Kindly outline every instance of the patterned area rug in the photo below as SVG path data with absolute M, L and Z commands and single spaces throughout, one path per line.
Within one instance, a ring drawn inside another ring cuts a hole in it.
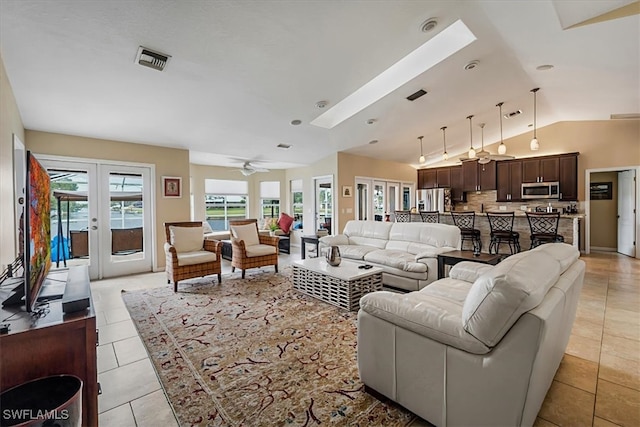
M 359 379 L 356 358 L 356 315 L 302 294 L 292 288 L 290 267 L 279 272 L 254 270 L 243 280 L 236 274 L 224 277 L 222 285 L 212 285 L 210 280 L 182 282 L 177 294 L 169 287 L 122 293 L 123 299 L 144 342 L 181 425 L 244 426 L 309 426 L 313 425 L 406 426 L 415 418 L 409 412 L 388 402 L 384 403 L 365 393 Z

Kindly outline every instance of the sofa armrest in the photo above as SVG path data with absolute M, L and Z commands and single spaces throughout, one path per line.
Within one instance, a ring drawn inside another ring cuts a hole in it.
M 470 261 L 463 261 L 453 266 L 449 272 L 449 277 L 454 279 L 461 280 L 472 283 L 476 281 L 477 278 L 494 268 L 494 266 L 476 262 Z
M 349 240 L 347 236 L 340 234 L 342 235 L 328 236 L 320 237 L 319 242 L 324 245 L 331 246 L 347 245 L 349 244 Z
M 419 261 L 422 259 L 433 258 L 437 258 L 437 255 L 455 250 L 457 248 L 449 247 L 433 247 L 433 248 L 421 252 L 415 255 L 415 261 Z

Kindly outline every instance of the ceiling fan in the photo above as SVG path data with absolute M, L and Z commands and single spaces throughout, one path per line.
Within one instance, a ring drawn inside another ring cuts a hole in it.
M 257 172 L 269 172 L 269 169 L 257 167 L 252 165 L 250 161 L 245 161 L 243 164 L 241 169 L 237 169 L 245 176 L 249 176 Z

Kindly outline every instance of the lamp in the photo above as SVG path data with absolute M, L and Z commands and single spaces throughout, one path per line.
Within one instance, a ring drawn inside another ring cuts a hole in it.
M 472 119 L 473 115 L 471 115 L 466 118 L 469 120 L 470 126 L 470 148 L 468 154 L 468 158 L 472 159 L 476 157 L 476 152 L 474 148 L 473 147 L 472 128 Z
M 443 146 L 444 150 L 443 155 L 443 160 L 448 160 L 448 156 L 449 158 L 446 148 L 446 136 L 445 131 L 447 127 L 445 126 L 444 125 L 441 129 L 443 133 Z
M 480 123 L 479 126 L 481 129 L 481 151 L 478 153 L 476 153 L 479 157 L 478 163 L 483 165 L 489 163 L 491 160 L 490 154 L 488 152 L 484 151 L 484 129 L 485 123 Z
M 423 136 L 419 136 L 418 138 L 420 141 L 420 152 L 419 163 L 423 164 L 426 160 L 424 155 L 423 154 L 423 146 L 422 142 Z
M 500 140 L 501 142 L 498 148 L 498 154 L 502 155 L 506 154 L 507 148 L 503 141 L 503 137 L 502 112 L 502 108 L 503 102 L 499 102 L 496 106 L 499 107 L 500 129 Z
M 536 136 L 537 125 L 536 121 L 537 117 L 536 104 L 536 94 L 539 89 L 540 88 L 535 88 L 530 91 L 533 92 L 534 98 L 534 111 L 533 132 L 533 138 L 530 143 L 530 150 L 535 151 L 539 150 L 539 143 Z

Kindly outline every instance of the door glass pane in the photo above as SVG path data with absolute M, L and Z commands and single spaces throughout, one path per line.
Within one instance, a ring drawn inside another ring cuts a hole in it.
M 88 184 L 89 174 L 85 171 L 78 171 L 48 168 L 51 179 L 51 230 L 52 268 L 60 268 L 72 265 L 89 265 L 89 217 Z
M 384 185 L 380 184 L 375 184 L 374 187 L 374 219 L 377 221 L 384 221 Z
M 329 234 L 331 234 L 332 214 L 332 192 L 331 183 L 320 183 L 318 187 L 318 212 L 319 228 L 327 230 Z
M 356 219 L 361 220 L 367 220 L 369 216 L 368 213 L 368 185 L 363 183 L 357 183 L 356 188 Z
M 411 188 L 409 187 L 403 186 L 402 191 L 402 210 L 410 210 L 411 208 Z
M 143 178 L 141 174 L 134 174 L 111 172 L 109 176 L 110 210 L 111 261 L 118 262 L 143 259 L 144 255 L 143 250 L 143 213 L 145 208 L 143 197 Z

